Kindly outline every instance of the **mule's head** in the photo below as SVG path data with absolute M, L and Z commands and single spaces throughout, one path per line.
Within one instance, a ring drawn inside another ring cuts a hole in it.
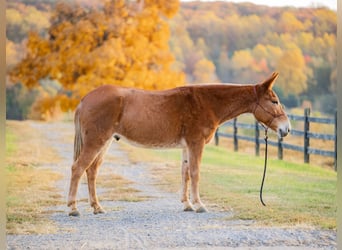
M 287 116 L 281 104 L 277 95 L 272 89 L 275 81 L 278 76 L 278 73 L 273 73 L 272 76 L 263 82 L 254 86 L 254 92 L 256 99 L 253 113 L 256 119 L 265 126 L 272 129 L 277 133 L 279 137 L 285 137 L 290 131 L 291 125 Z

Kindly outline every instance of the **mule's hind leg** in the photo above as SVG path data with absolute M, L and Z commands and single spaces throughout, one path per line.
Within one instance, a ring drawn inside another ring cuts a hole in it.
M 70 186 L 68 200 L 68 206 L 71 207 L 71 212 L 68 214 L 71 216 L 78 216 L 80 215 L 77 209 L 76 202 L 76 196 L 79 184 L 80 178 L 93 162 L 97 156 L 99 152 L 96 148 L 101 148 L 99 147 L 90 147 L 85 145 L 82 149 L 82 150 L 78 158 L 73 164 L 71 170 L 72 170 L 70 182 Z
M 105 211 L 101 206 L 98 200 L 96 192 L 96 179 L 98 172 L 99 167 L 100 167 L 103 161 L 103 157 L 105 153 L 110 145 L 112 141 L 111 139 L 104 147 L 93 162 L 90 167 L 86 170 L 88 183 L 89 197 L 90 203 L 94 210 L 94 214 L 105 213 Z
M 182 157 L 182 193 L 181 202 L 183 203 L 184 209 L 182 210 L 187 211 L 194 211 L 194 209 L 189 199 L 189 186 L 190 176 L 189 163 L 188 152 L 187 148 L 183 148 Z

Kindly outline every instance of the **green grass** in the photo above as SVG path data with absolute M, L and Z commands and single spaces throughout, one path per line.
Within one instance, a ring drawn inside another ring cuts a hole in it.
M 209 145 L 205 149 L 202 161 L 201 172 L 200 191 L 202 199 L 207 205 L 212 204 L 226 210 L 234 211 L 234 219 L 254 220 L 259 225 L 296 226 L 313 226 L 321 228 L 336 229 L 336 186 L 337 176 L 334 171 L 311 165 L 292 163 L 268 158 L 267 171 L 263 194 L 263 199 L 267 206 L 263 207 L 259 200 L 259 193 L 263 170 L 264 161 L 263 157 L 257 157 L 241 153 L 230 152 L 226 149 Z M 130 150 L 132 154 L 144 155 L 144 161 L 148 155 L 157 162 L 166 162 L 169 167 L 156 170 L 161 180 L 167 180 L 169 190 L 175 191 L 175 187 L 179 189 L 180 185 L 180 150 L 161 150 L 157 151 L 138 149 Z
M 16 137 L 12 130 L 8 127 L 7 126 L 5 135 L 6 147 L 6 154 L 7 156 L 13 154 L 13 153 L 16 149 L 15 143 Z

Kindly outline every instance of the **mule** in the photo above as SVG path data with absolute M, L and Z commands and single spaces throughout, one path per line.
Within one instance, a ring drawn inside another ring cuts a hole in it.
M 106 85 L 97 88 L 86 95 L 79 104 L 75 112 L 74 163 L 73 161 L 68 201 L 68 205 L 71 209 L 70 216 L 79 216 L 76 204 L 76 195 L 81 176 L 86 172 L 87 176 L 90 203 L 94 210 L 94 214 L 104 213 L 96 194 L 96 177 L 104 155 L 113 140 L 124 139 L 136 145 L 153 148 L 172 148 L 177 147 L 182 149 L 182 189 L 181 200 L 185 211 L 207 212 L 206 206 L 201 202 L 199 191 L 200 165 L 204 145 L 211 141 L 219 125 L 243 113 L 252 113 L 258 121 L 278 133 L 279 138 L 286 136 L 290 130 L 289 120 L 272 87 L 279 73 L 273 73 L 267 80 L 258 84 L 220 84 L 190 85 L 162 91 L 150 91 Z M 190 185 L 191 200 L 189 198 L 189 187 Z

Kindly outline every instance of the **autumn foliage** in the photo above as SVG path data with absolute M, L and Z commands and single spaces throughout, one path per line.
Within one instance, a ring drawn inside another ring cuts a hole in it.
M 336 12 L 325 8 L 273 8 L 246 3 L 237 4 L 229 2 L 196 2 L 182 3 L 179 13 L 170 21 L 172 34 L 171 47 L 177 60 L 177 64 L 185 73 L 189 82 L 204 82 L 210 79 L 218 79 L 222 82 L 258 82 L 274 71 L 280 72 L 277 84 L 281 89 L 285 97 L 292 95 L 298 96 L 303 95 L 312 97 L 323 93 L 330 94 L 329 90 L 336 84 L 334 76 L 336 72 Z M 210 70 L 210 65 L 204 61 L 214 63 L 214 68 Z M 325 77 L 320 73 L 324 73 Z
M 90 90 L 102 84 L 113 84 L 151 89 L 164 89 L 187 83 L 229 82 L 248 83 L 259 82 L 274 71 L 280 72 L 277 82 L 276 90 L 282 101 L 288 107 L 295 107 L 304 103 L 312 103 L 314 109 L 333 114 L 336 108 L 336 89 L 337 79 L 336 48 L 337 12 L 323 7 L 301 8 L 281 7 L 270 7 L 248 3 L 235 3 L 224 1 L 203 1 L 181 2 L 174 0 L 119 0 L 115 1 L 71 0 L 74 4 L 57 3 L 53 0 L 14 0 L 7 2 L 6 17 L 6 53 L 7 71 L 11 76 L 12 84 L 8 84 L 6 89 L 8 98 L 7 113 L 14 114 L 20 110 L 21 115 L 14 119 L 36 118 L 46 119 L 66 110 L 72 110 L 82 97 Z
M 179 5 L 178 1 L 158 0 L 133 1 L 114 0 L 107 1 L 95 8 L 87 9 L 75 4 L 58 3 L 53 11 L 47 36 L 42 36 L 32 31 L 28 37 L 26 57 L 11 71 L 11 79 L 20 81 L 29 88 L 39 87 L 41 79 L 53 79 L 58 81 L 62 87 L 57 95 L 41 97 L 39 101 L 35 103 L 35 108 L 42 113 L 51 113 L 51 109 L 57 105 L 64 111 L 73 109 L 82 97 L 91 90 L 104 84 L 111 84 L 149 89 L 162 89 L 174 87 L 184 84 L 184 74 L 171 69 L 174 58 L 170 52 L 168 44 L 170 33 L 164 17 L 172 17 L 178 10 Z

